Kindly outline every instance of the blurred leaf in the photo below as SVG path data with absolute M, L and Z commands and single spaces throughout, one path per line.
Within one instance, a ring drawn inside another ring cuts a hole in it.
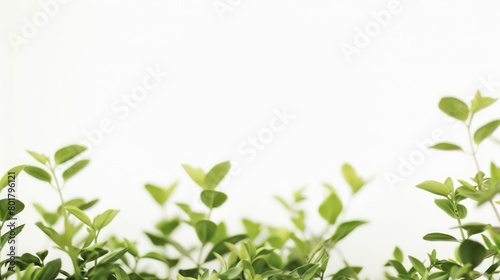
M 330 238 L 331 242 L 332 240 L 335 244 L 344 238 L 358 227 L 367 223 L 367 222 L 364 221 L 354 220 L 352 221 L 344 222 L 340 224 L 337 228 L 335 232 Z
M 58 259 L 51 261 L 44 265 L 36 275 L 37 275 L 35 279 L 36 280 L 47 280 L 54 279 L 58 276 L 62 266 L 61 259 Z
M 56 152 L 54 156 L 55 162 L 57 165 L 65 162 L 75 157 L 86 150 L 88 148 L 78 145 L 71 145 L 62 148 L 57 151 Z
M 214 254 L 215 253 L 217 253 L 222 256 L 230 251 L 227 247 L 226 244 L 227 243 L 235 244 L 240 241 L 249 237 L 246 235 L 236 235 L 227 238 L 221 241 L 214 246 L 207 256 L 205 260 L 205 263 L 215 259 L 216 258 Z
M 24 168 L 26 166 L 22 165 L 20 165 L 10 169 L 6 172 L 5 173 L 0 180 L 0 191 L 4 189 L 5 187 L 9 185 L 9 176 L 13 176 L 11 175 L 9 175 L 9 171 L 13 173 L 16 178 Z
M 203 220 L 196 223 L 195 228 L 198 237 L 202 244 L 206 244 L 208 242 L 213 238 L 215 234 L 217 229 L 217 225 L 214 223 L 208 220 Z
M 500 120 L 495 120 L 479 128 L 474 134 L 474 140 L 476 144 L 479 144 L 487 138 L 491 136 L 493 134 L 500 124 Z
M 474 113 L 475 113 L 493 104 L 497 99 L 495 98 L 487 97 L 483 97 L 480 92 L 479 90 L 478 90 L 473 100 L 472 101 L 471 111 Z
M 399 262 L 403 262 L 404 257 L 403 253 L 399 247 L 395 247 L 394 251 L 393 252 L 393 256 L 395 260 Z
M 440 100 L 439 104 L 439 108 L 445 113 L 452 117 L 462 121 L 466 121 L 468 117 L 469 113 L 469 110 L 467 105 L 462 101 L 456 98 L 452 97 L 445 97 Z
M 204 189 L 209 190 L 214 190 L 227 174 L 230 169 L 231 165 L 230 162 L 226 161 L 227 162 L 223 162 L 216 165 L 209 171 L 205 177 L 204 182 Z
M 353 194 L 360 190 L 365 184 L 367 182 L 365 182 L 359 177 L 354 168 L 350 165 L 346 163 L 344 164 L 343 164 L 341 168 L 342 174 L 344 178 L 351 188 Z
M 7 221 L 9 220 L 24 210 L 25 206 L 21 201 L 13 199 L 1 199 L 0 202 L 0 220 L 2 223 Z
M 441 142 L 429 147 L 429 148 L 441 150 L 446 150 L 451 151 L 455 150 L 462 151 L 463 149 L 459 146 L 455 144 L 443 142 Z
M 164 205 L 173 192 L 177 185 L 177 183 L 173 183 L 171 186 L 165 189 L 149 184 L 146 184 L 145 189 L 149 192 L 152 197 L 160 206 L 164 206 Z
M 50 174 L 44 170 L 38 167 L 32 166 L 25 166 L 24 169 L 25 172 L 35 178 L 40 180 L 45 181 L 49 183 L 52 181 L 52 178 Z
M 193 181 L 199 185 L 200 187 L 205 188 L 205 176 L 206 176 L 204 172 L 201 168 L 195 168 L 189 165 L 185 164 L 181 165 Z
M 320 215 L 329 223 L 327 224 L 333 224 L 335 223 L 343 208 L 342 202 L 335 192 L 332 192 L 323 202 L 320 206 L 318 210 Z
M 227 195 L 221 192 L 210 190 L 204 190 L 201 194 L 201 199 L 204 204 L 209 208 L 216 208 L 221 206 L 227 199 Z
M 46 156 L 42 154 L 36 153 L 37 152 L 27 150 L 28 153 L 40 163 L 45 165 L 49 160 L 50 159 Z
M 427 270 L 424 264 L 419 260 L 411 256 L 409 256 L 409 259 L 415 269 L 421 276 L 422 277 L 426 277 L 428 273 L 427 274 Z
M 90 160 L 80 160 L 63 172 L 62 176 L 64 180 L 65 181 L 69 180 L 72 177 L 88 165 L 89 161 Z

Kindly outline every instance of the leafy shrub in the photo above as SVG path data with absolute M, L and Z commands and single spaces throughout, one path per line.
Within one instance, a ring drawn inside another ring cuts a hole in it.
M 229 197 L 217 188 L 230 169 L 230 162 L 219 163 L 207 171 L 184 164 L 183 169 L 200 189 L 200 198 L 206 209 L 202 212 L 194 211 L 188 203 L 174 203 L 183 213 L 158 221 L 153 228 L 144 233 L 156 249 L 146 253 L 132 241 L 122 236 L 113 236 L 105 240 L 100 237 L 119 212 L 115 209 L 109 209 L 94 217 L 88 215 L 88 209 L 93 208 L 99 199 L 88 201 L 80 198 L 66 199 L 62 191 L 64 183 L 88 165 L 89 160 L 79 158 L 86 148 L 78 145 L 71 145 L 60 149 L 51 157 L 31 151 L 27 152 L 38 162 L 38 166 L 24 165 L 11 168 L 0 181 L 0 190 L 6 190 L 9 198 L 0 200 L 0 228 L 6 228 L 25 207 L 21 201 L 15 200 L 15 176 L 22 172 L 42 181 L 59 194 L 60 204 L 56 209 L 46 209 L 37 203 L 33 205 L 43 219 L 35 224 L 71 262 L 71 270 L 59 259 L 48 260 L 49 250 L 9 257 L 0 263 L 0 278 L 7 278 L 44 280 L 61 279 L 132 279 L 223 280 L 236 279 L 263 280 L 358 279 L 362 267 L 349 265 L 344 259 L 344 266 L 333 273 L 328 267 L 332 250 L 338 243 L 366 222 L 359 220 L 341 221 L 339 217 L 343 210 L 343 203 L 332 186 L 325 183 L 325 199 L 317 208 L 319 216 L 325 221 L 325 231 L 312 234 L 307 227 L 306 210 L 300 205 L 305 199 L 302 189 L 294 192 L 291 199 L 276 197 L 289 214 L 294 228 L 275 227 L 242 218 L 244 232 L 230 235 L 224 221 L 213 221 L 212 211 L 218 211 Z M 450 97 L 443 98 L 439 104 L 440 110 L 464 124 L 469 142 L 469 152 L 478 170 L 471 179 L 447 179 L 442 182 L 431 180 L 420 183 L 417 187 L 436 195 L 435 204 L 458 224 L 453 230 L 459 236 L 437 232 L 426 234 L 423 240 L 457 243 L 455 259 L 439 259 L 435 250 L 428 254 L 428 260 L 421 260 L 409 255 L 406 262 L 403 252 L 398 248 L 394 249 L 393 258 L 387 262 L 386 279 L 475 279 L 480 277 L 491 279 L 500 272 L 500 228 L 484 223 L 464 222 L 469 210 L 463 205 L 465 200 L 475 201 L 478 205 L 489 204 L 500 220 L 493 198 L 500 190 L 500 168 L 491 163 L 488 177 L 480 168 L 476 155 L 479 147 L 500 126 L 500 119 L 481 126 L 472 134 L 472 121 L 477 113 L 494 103 L 496 99 L 484 97 L 478 92 L 469 106 L 461 100 Z M 150 184 L 145 184 L 145 189 L 162 210 L 171 203 L 169 198 L 178 186 L 174 183 L 166 188 Z M 354 195 L 367 184 L 349 164 L 344 164 L 340 171 Z M 174 238 L 174 232 L 192 230 L 198 238 L 196 244 L 183 244 Z M 23 224 L 0 236 L 0 249 L 8 248 L 13 236 L 22 235 Z M 466 151 L 461 146 L 451 143 L 439 143 L 430 148 L 451 151 Z M 164 269 L 168 274 L 160 276 L 157 272 L 140 268 L 146 263 L 151 267 Z M 492 264 L 480 269 L 488 258 Z

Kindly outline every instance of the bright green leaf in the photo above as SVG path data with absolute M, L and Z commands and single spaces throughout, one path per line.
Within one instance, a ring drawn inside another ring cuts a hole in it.
M 92 228 L 93 226 L 91 220 L 83 211 L 78 208 L 74 206 L 68 205 L 69 206 L 65 206 L 65 208 L 66 210 L 77 218 L 88 226 Z
M 343 208 L 343 205 L 340 199 L 335 192 L 332 192 L 323 202 L 320 206 L 318 210 L 320 215 L 329 223 L 327 224 L 333 224 L 335 223 Z
M 428 181 L 422 182 L 422 183 L 416 186 L 416 187 L 430 192 L 434 194 L 439 195 L 446 197 L 451 193 L 451 192 L 448 187 L 444 184 L 436 181 L 432 181 L 430 180 Z
M 117 214 L 118 214 L 119 210 L 110 209 L 103 212 L 103 213 L 96 216 L 93 221 L 94 228 L 97 230 L 100 230 L 109 224 L 114 218 Z
M 227 162 L 223 162 L 216 165 L 209 171 L 205 177 L 204 181 L 204 185 L 206 190 L 214 190 L 227 174 L 230 169 L 231 165 L 230 162 L 226 161 Z
M 204 204 L 209 208 L 216 208 L 221 206 L 227 199 L 227 195 L 221 192 L 210 190 L 204 190 L 201 194 L 201 199 Z
M 441 150 L 453 151 L 455 150 L 460 151 L 464 150 L 461 147 L 455 144 L 443 142 L 441 142 L 429 147 L 429 148 Z
M 64 171 L 62 175 L 62 176 L 65 182 L 66 181 L 72 177 L 88 165 L 89 161 L 90 160 L 80 160 Z
M 341 168 L 342 174 L 344 178 L 351 188 L 353 194 L 359 191 L 365 184 L 365 182 L 359 177 L 354 168 L 350 165 L 346 163 L 347 164 L 343 164 Z
M 204 172 L 201 168 L 195 168 L 189 165 L 185 164 L 181 165 L 193 181 L 199 185 L 200 187 L 205 188 L 205 178 L 206 176 Z
M 498 99 L 489 97 L 483 97 L 480 92 L 479 90 L 478 90 L 473 100 L 472 101 L 471 111 L 474 113 L 475 113 L 493 104 Z
M 500 120 L 495 120 L 479 128 L 474 134 L 474 140 L 476 144 L 479 144 L 487 138 L 491 136 L 493 134 L 500 124 Z
M 164 205 L 173 192 L 177 185 L 177 183 L 174 183 L 169 187 L 165 189 L 149 184 L 146 184 L 145 189 L 149 192 L 152 197 L 160 206 L 164 206 Z
M 466 121 L 468 117 L 469 113 L 469 110 L 467 105 L 462 101 L 456 98 L 452 97 L 445 97 L 440 100 L 439 104 L 439 108 L 445 113 L 452 117 L 462 121 Z
M 50 159 L 46 156 L 42 154 L 36 153 L 37 152 L 27 150 L 28 153 L 39 162 L 45 165 L 49 160 Z
M 57 164 L 61 164 L 75 157 L 86 150 L 87 148 L 83 146 L 77 145 L 71 145 L 60 149 L 56 152 L 54 156 L 55 162 Z
M 46 171 L 38 167 L 32 166 L 25 166 L 24 169 L 25 172 L 35 178 L 40 180 L 45 181 L 50 183 L 52 180 L 52 178 L 50 174 Z

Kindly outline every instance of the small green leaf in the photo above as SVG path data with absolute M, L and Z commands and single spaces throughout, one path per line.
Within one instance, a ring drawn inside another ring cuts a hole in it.
M 181 165 L 193 181 L 199 185 L 200 187 L 205 188 L 205 182 L 204 184 L 206 174 L 204 172 L 201 168 L 195 168 L 189 165 L 185 164 Z
M 196 223 L 195 228 L 197 234 L 200 241 L 204 244 L 208 243 L 214 236 L 216 232 L 217 228 L 216 224 L 208 220 L 203 220 Z
M 0 180 L 0 191 L 4 189 L 10 183 L 9 180 L 12 180 L 12 177 L 17 177 L 24 168 L 26 166 L 22 165 L 20 165 L 10 169 L 6 172 L 5 173 Z
M 451 192 L 448 187 L 444 184 L 436 181 L 432 181 L 431 180 L 423 182 L 415 187 L 425 190 L 434 194 L 439 195 L 446 197 L 451 193 Z
M 330 239 L 332 242 L 336 243 L 343 239 L 344 238 L 358 227 L 367 223 L 367 222 L 364 221 L 354 220 L 352 221 L 344 222 L 340 224 L 337 228 L 335 232 Z
M 486 250 L 483 245 L 475 241 L 468 239 L 463 241 L 458 250 L 461 261 L 465 264 L 471 264 L 473 268 L 477 267 L 484 259 L 486 255 Z
M 93 223 L 94 228 L 99 231 L 100 230 L 109 224 L 114 218 L 117 214 L 118 214 L 119 210 L 118 210 L 111 209 L 107 210 L 101 214 L 98 215 L 94 218 Z
M 40 270 L 37 274 L 35 280 L 43 280 L 56 279 L 59 274 L 62 265 L 61 260 L 62 259 L 56 259 L 45 264 Z
M 351 188 L 353 194 L 357 192 L 364 186 L 366 182 L 362 179 L 359 177 L 354 168 L 350 165 L 346 163 L 347 164 L 343 164 L 341 168 L 342 174 L 344 178 Z
M 133 255 L 135 257 L 139 257 L 139 252 L 137 247 L 135 243 L 128 240 L 129 239 L 124 238 L 124 241 L 127 247 L 129 253 Z
M 423 239 L 427 241 L 445 241 L 458 242 L 458 240 L 454 237 L 450 235 L 442 233 L 429 233 L 424 236 Z
M 426 276 L 428 273 L 426 268 L 424 264 L 419 260 L 411 256 L 409 256 L 409 259 L 415 269 L 422 277 L 426 277 Z
M 55 162 L 57 165 L 65 162 L 75 157 L 86 150 L 87 148 L 83 146 L 77 145 L 71 145 L 60 149 L 56 152 L 54 156 Z
M 235 279 L 236 278 L 242 273 L 243 269 L 242 267 L 234 267 L 232 268 L 231 268 L 225 272 L 219 275 L 220 279 L 225 280 Z
M 334 224 L 342 211 L 343 207 L 343 205 L 340 199 L 335 192 L 332 192 L 323 202 L 320 206 L 318 210 L 320 215 L 329 223 L 327 224 Z
M 171 234 L 180 224 L 180 220 L 177 218 L 175 218 L 171 220 L 163 220 L 159 222 L 156 226 L 156 227 L 163 235 L 167 236 Z
M 210 190 L 204 190 L 201 194 L 201 199 L 204 204 L 209 208 L 216 208 L 221 206 L 227 199 L 227 195 L 221 192 Z
M 440 100 L 439 104 L 439 108 L 445 113 L 452 117 L 462 121 L 466 121 L 468 117 L 469 113 L 469 110 L 467 105 L 462 101 L 456 98 L 452 97 L 445 97 Z
M 441 150 L 453 151 L 455 150 L 460 151 L 464 150 L 461 147 L 455 144 L 443 142 L 441 142 L 429 147 L 429 148 Z
M 50 174 L 46 171 L 38 167 L 32 166 L 25 166 L 24 169 L 25 172 L 35 178 L 40 180 L 45 181 L 50 183 L 52 180 L 52 178 Z
M 204 182 L 204 189 L 209 190 L 214 190 L 227 174 L 231 167 L 230 162 L 226 161 L 227 162 L 223 162 L 216 165 L 209 171 L 205 177 Z
M 88 165 L 89 161 L 90 160 L 80 160 L 63 172 L 62 176 L 64 180 L 65 181 L 66 181 L 72 177 Z
M 67 211 L 73 215 L 88 226 L 92 228 L 93 226 L 91 220 L 83 211 L 78 208 L 74 206 L 69 205 L 64 207 Z
M 152 197 L 160 206 L 164 206 L 164 205 L 173 192 L 177 185 L 177 183 L 173 183 L 171 186 L 165 189 L 149 184 L 146 184 L 145 189 L 149 192 Z
M 42 154 L 36 153 L 37 152 L 27 150 L 28 153 L 39 162 L 45 165 L 49 160 L 50 159 L 46 156 Z
M 474 140 L 476 144 L 479 144 L 487 138 L 491 136 L 493 134 L 500 124 L 500 120 L 495 120 L 481 127 L 475 132 L 474 136 Z
M 21 201 L 13 199 L 1 199 L 0 202 L 0 222 L 4 222 L 12 218 L 24 210 L 25 206 Z
M 471 109 L 472 113 L 475 113 L 493 104 L 498 99 L 489 97 L 483 97 L 480 92 L 479 90 L 478 90 L 473 100 L 472 99 L 472 104 Z
M 216 258 L 214 254 L 215 253 L 217 253 L 222 256 L 230 251 L 226 244 L 227 243 L 235 244 L 244 239 L 248 238 L 248 236 L 246 235 L 236 235 L 227 238 L 221 241 L 214 246 L 207 256 L 205 260 L 205 263 L 215 259 Z
M 452 202 L 450 200 L 446 199 L 436 199 L 435 202 L 436 205 L 452 218 L 455 219 L 457 218 L 454 208 L 454 206 Z
M 403 263 L 404 257 L 402 250 L 398 247 L 395 247 L 394 252 L 393 250 L 393 255 L 395 260 L 401 263 L 402 261 Z

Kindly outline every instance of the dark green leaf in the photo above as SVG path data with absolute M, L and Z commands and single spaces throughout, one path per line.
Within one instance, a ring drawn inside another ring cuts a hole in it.
M 62 264 L 60 259 L 56 259 L 46 264 L 40 270 L 40 271 L 35 279 L 36 280 L 49 280 L 56 279 L 56 278 L 59 274 Z
M 473 268 L 477 267 L 480 263 L 481 264 L 484 259 L 486 255 L 486 250 L 483 245 L 475 241 L 468 239 L 467 239 L 463 241 L 458 250 L 460 258 L 464 264 L 471 264 Z

